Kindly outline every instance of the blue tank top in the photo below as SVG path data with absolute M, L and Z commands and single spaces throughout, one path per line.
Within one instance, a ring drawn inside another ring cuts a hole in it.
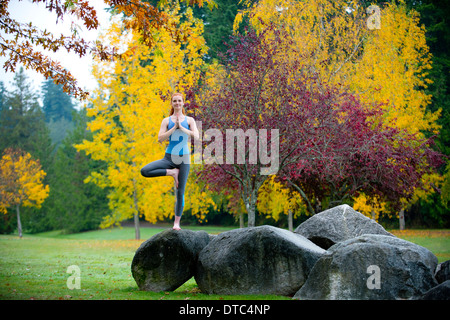
M 190 150 L 188 144 L 189 138 L 187 134 L 183 132 L 179 129 L 177 129 L 169 136 L 169 144 L 166 149 L 166 153 L 182 156 L 183 155 L 190 154 Z M 179 124 L 190 131 L 190 127 L 187 121 L 187 116 L 184 120 Z M 169 116 L 168 130 L 170 130 L 175 124 Z

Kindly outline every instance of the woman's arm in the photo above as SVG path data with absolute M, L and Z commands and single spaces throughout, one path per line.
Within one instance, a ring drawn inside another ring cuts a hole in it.
M 197 140 L 199 139 L 199 132 L 194 119 L 192 117 L 188 117 L 188 123 L 191 130 L 189 130 L 184 127 L 180 125 L 179 128 L 180 129 L 185 133 Z
M 169 138 L 172 133 L 176 130 L 179 124 L 178 118 L 174 126 L 169 130 L 167 130 L 169 118 L 165 118 L 164 120 L 163 118 L 158 136 L 158 141 L 161 143 Z

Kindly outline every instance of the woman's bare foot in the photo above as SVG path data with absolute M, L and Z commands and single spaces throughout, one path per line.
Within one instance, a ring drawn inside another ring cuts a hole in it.
M 180 225 L 181 216 L 175 216 L 175 219 L 173 229 L 176 230 L 181 230 Z
M 166 175 L 168 176 L 172 176 L 174 178 L 175 182 L 176 188 L 178 188 L 178 179 L 179 169 L 177 168 L 173 169 L 167 169 L 166 171 Z

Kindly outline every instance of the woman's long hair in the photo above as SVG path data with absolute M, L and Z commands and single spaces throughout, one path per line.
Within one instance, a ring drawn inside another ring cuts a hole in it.
M 183 94 L 176 92 L 177 93 L 173 93 L 171 97 L 171 108 L 169 116 L 173 115 L 174 113 L 174 109 L 172 105 L 172 103 L 173 97 L 177 96 L 181 96 L 184 103 L 184 99 Z M 186 115 L 185 110 L 183 105 L 182 111 L 183 115 Z

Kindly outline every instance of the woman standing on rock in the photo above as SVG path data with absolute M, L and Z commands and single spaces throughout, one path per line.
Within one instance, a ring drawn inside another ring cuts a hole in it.
M 169 139 L 169 144 L 166 149 L 164 158 L 150 163 L 145 166 L 141 169 L 141 174 L 146 177 L 172 176 L 174 179 L 176 190 L 175 219 L 173 229 L 180 230 L 180 222 L 184 207 L 184 194 L 190 168 L 190 150 L 188 145 L 188 141 L 192 136 L 195 140 L 199 138 L 199 133 L 194 119 L 185 115 L 183 95 L 180 93 L 173 93 L 171 100 L 171 109 L 169 117 L 163 119 L 158 136 L 159 143 Z

